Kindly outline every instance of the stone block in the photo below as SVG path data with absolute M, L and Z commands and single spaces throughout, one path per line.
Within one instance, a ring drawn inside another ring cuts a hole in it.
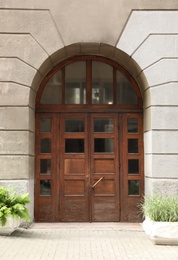
M 149 178 L 157 178 L 164 179 L 162 178 L 174 179 L 178 178 L 178 171 L 177 173 L 178 165 L 178 154 L 172 155 L 174 154 L 145 154 L 144 165 L 145 163 L 145 176 Z
M 150 131 L 145 133 L 144 138 L 145 149 L 145 153 L 164 154 L 178 154 L 178 143 L 175 141 L 178 140 L 178 131 L 169 131 L 163 130 L 159 131 L 153 130 L 155 131 Z
M 148 67 L 162 59 L 167 59 L 171 57 L 173 58 L 177 58 L 178 56 L 178 51 L 177 47 L 178 43 L 178 35 L 174 35 L 166 34 L 165 35 L 159 34 L 150 34 L 145 40 L 142 44 L 135 52 L 132 57 L 135 61 L 136 60 L 139 65 L 143 70 Z
M 163 85 L 159 85 L 154 87 L 150 87 L 145 93 L 145 98 L 144 96 L 145 103 L 145 107 L 147 107 L 153 105 L 169 106 L 170 104 L 176 106 L 178 102 L 178 93 L 177 89 L 178 87 L 178 83 L 174 82 L 170 83 L 164 84 Z M 146 93 L 151 93 L 148 95 L 146 95 Z M 149 97 L 150 95 L 150 99 Z
M 177 197 L 178 191 L 178 178 L 176 179 L 167 178 L 167 179 L 146 178 L 145 181 L 145 195 L 148 196 L 148 195 L 151 196 L 155 194 L 160 194 L 163 196 L 173 196 Z
M 26 131 L 0 131 L 0 154 L 5 154 L 10 155 L 14 154 L 19 155 L 34 155 L 34 133 Z
M 22 34 L 27 33 L 31 34 L 34 39 L 40 46 L 49 56 L 56 51 L 63 47 L 64 45 L 59 32 L 49 10 L 37 10 L 33 9 L 25 10 L 10 9 L 6 10 L 0 9 L 0 15 L 1 19 L 0 30 L 2 32 L 9 33 L 13 34 L 14 33 Z M 59 9 L 57 10 L 58 15 L 59 17 Z
M 153 193 L 155 194 L 156 193 L 162 194 L 164 196 L 177 196 L 178 192 L 178 179 L 156 179 L 152 180 Z
M 144 127 L 144 132 L 149 131 L 150 130 L 152 125 L 151 124 L 152 120 L 151 119 L 151 111 L 153 111 L 149 108 L 148 108 L 144 110 L 144 118 L 143 125 L 144 123 L 143 129 Z
M 111 59 L 113 57 L 116 50 L 117 49 L 112 46 L 107 44 L 101 43 L 100 42 L 99 50 L 100 54 Z
M 150 87 L 159 85 L 164 84 L 166 84 L 178 81 L 178 75 L 177 71 L 178 63 L 178 59 L 174 59 L 171 58 L 167 59 L 163 59 L 154 64 L 147 68 L 143 71 L 147 79 L 148 83 L 148 84 Z
M 146 154 L 151 153 L 152 153 L 152 147 L 153 143 L 152 138 L 152 131 L 148 131 L 144 133 L 144 151 Z
M 29 101 L 29 98 L 30 88 L 26 86 L 20 85 L 16 83 L 8 82 L 0 82 L 0 106 L 25 106 L 32 105 L 32 102 Z
M 33 178 L 34 174 L 34 157 L 27 155 L 1 155 L 0 157 L 1 173 L 0 177 L 3 181 L 3 179 L 9 180 L 18 179 L 28 179 Z
M 81 54 L 88 54 L 86 55 L 91 54 L 99 54 L 99 47 L 100 47 L 99 43 L 82 44 L 81 42 Z
M 38 42 L 29 34 L 2 34 L 1 37 L 0 53 L 0 57 L 8 57 L 6 58 L 12 57 L 16 57 L 20 60 L 26 63 L 30 66 L 33 67 L 37 70 L 39 69 L 42 74 L 43 72 L 44 71 L 40 68 L 42 63 L 46 60 L 49 56 Z
M 0 81 L 7 82 L 12 82 L 30 87 L 32 83 L 34 77 L 37 72 L 36 69 L 33 68 L 17 58 L 0 58 Z
M 30 90 L 29 99 L 29 107 L 33 108 L 31 109 L 34 110 L 35 110 L 36 100 L 36 94 L 37 94 L 35 90 L 31 88 Z
M 178 11 L 166 11 L 166 12 L 162 10 L 155 11 L 145 10 L 140 11 L 134 10 L 131 15 L 119 40 L 117 46 L 120 49 L 132 56 L 133 54 L 147 38 L 150 34 L 176 34 L 178 30 Z M 149 57 L 149 52 L 146 52 L 145 55 Z
M 144 92 L 143 97 L 143 108 L 146 109 L 151 106 L 152 101 L 151 88 L 149 87 L 147 87 Z M 145 84 L 141 85 L 144 86 L 144 85 Z
M 34 112 L 31 108 L 27 107 L 0 107 L 0 122 L 1 122 L 0 126 L 0 130 L 29 130 L 33 132 L 34 132 L 34 120 L 35 122 L 34 116 Z
M 59 6 L 57 3 L 51 8 L 51 12 L 57 26 L 64 41 L 65 45 L 69 45 L 74 43 L 83 42 L 101 42 L 113 45 L 113 47 L 116 43 L 119 35 L 125 23 L 130 11 L 127 4 L 124 4 L 120 2 L 116 2 L 115 0 L 111 0 L 107 2 L 96 1 L 92 0 L 86 4 L 86 2 L 82 1 L 73 1 L 63 1 L 60 5 L 60 13 L 59 10 Z M 108 9 L 113 16 L 108 17 Z
M 72 56 L 81 54 L 81 44 L 77 43 L 76 44 L 72 44 L 68 46 L 65 47 L 66 55 L 67 57 L 71 57 Z
M 160 106 L 156 106 L 154 107 L 150 107 L 145 110 L 145 114 L 144 116 L 145 120 L 144 125 L 144 130 L 147 131 L 152 129 L 153 130 L 176 130 L 178 129 L 178 120 L 174 120 L 177 118 L 178 112 L 178 107 L 166 106 L 164 107 Z

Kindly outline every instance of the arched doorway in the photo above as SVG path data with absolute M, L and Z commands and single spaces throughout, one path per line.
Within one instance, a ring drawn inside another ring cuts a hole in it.
M 137 205 L 143 193 L 143 145 L 142 98 L 138 86 L 134 80 L 120 65 L 106 58 L 95 56 L 78 56 L 64 61 L 54 68 L 43 81 L 38 92 L 36 103 L 36 174 L 35 197 L 35 221 L 44 222 L 77 221 L 124 221 L 135 222 L 140 221 Z

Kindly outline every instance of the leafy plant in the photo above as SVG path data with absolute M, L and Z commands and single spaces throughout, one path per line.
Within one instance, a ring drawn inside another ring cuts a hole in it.
M 145 217 L 149 217 L 151 220 L 161 222 L 178 222 L 178 198 L 175 198 L 170 196 L 166 197 L 162 197 L 161 195 L 154 195 L 156 196 L 148 197 L 144 197 L 143 201 L 141 202 L 140 207 L 141 211 L 144 216 Z
M 8 189 L 2 186 L 0 188 L 0 222 L 3 227 L 6 224 L 8 215 L 9 216 L 12 215 L 12 217 L 16 218 L 21 217 L 19 218 L 26 220 L 24 221 L 29 222 L 31 221 L 26 204 L 30 203 L 29 193 L 28 195 L 28 193 L 21 195 L 17 195 L 16 192 L 12 191 L 12 189 Z

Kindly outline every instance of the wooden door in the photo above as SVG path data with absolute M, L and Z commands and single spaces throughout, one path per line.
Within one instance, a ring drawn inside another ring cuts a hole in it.
M 37 115 L 36 147 L 36 168 L 35 203 L 35 221 L 44 222 L 55 222 L 64 221 L 69 222 L 116 221 L 127 221 L 136 222 L 140 221 L 137 205 L 143 193 L 143 151 L 142 118 L 140 114 L 126 114 L 120 115 L 117 113 L 61 113 L 59 114 L 41 114 Z
M 60 157 L 61 163 L 61 221 L 119 221 L 119 206 L 118 187 L 119 183 L 118 178 L 118 153 L 117 114 L 97 114 L 93 115 L 87 114 L 63 114 L 61 120 L 61 134 L 60 139 L 62 153 Z

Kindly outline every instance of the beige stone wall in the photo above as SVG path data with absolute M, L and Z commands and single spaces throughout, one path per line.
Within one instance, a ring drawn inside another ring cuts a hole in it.
M 44 1 L 0 0 L 0 158 L 1 170 L 0 174 L 1 184 L 13 185 L 20 191 L 29 191 L 33 201 L 34 155 L 34 135 L 35 127 L 34 123 L 35 97 L 41 81 L 47 73 L 60 61 L 70 56 L 84 54 L 95 54 L 105 56 L 120 62 L 136 79 L 142 92 L 144 101 L 145 179 L 146 193 L 152 193 L 160 190 L 160 186 L 176 195 L 178 191 L 178 175 L 177 171 L 178 161 L 178 146 L 176 142 L 178 135 L 178 124 L 176 119 L 178 110 L 178 75 L 177 71 L 178 63 L 178 4 L 177 0 L 162 1 L 124 0 L 93 0 L 89 1 L 79 0 L 48 0 Z M 33 216 L 33 203 L 30 210 Z
M 148 86 L 144 91 L 145 119 L 145 179 L 146 193 L 160 192 L 178 194 L 178 123 L 177 119 L 178 109 L 178 75 L 177 71 L 178 63 L 178 39 L 177 35 L 178 31 L 178 11 L 133 11 L 123 33 L 120 38 L 117 47 L 130 55 L 138 64 L 141 68 L 148 82 Z M 127 39 L 131 40 L 132 44 L 127 43 Z

